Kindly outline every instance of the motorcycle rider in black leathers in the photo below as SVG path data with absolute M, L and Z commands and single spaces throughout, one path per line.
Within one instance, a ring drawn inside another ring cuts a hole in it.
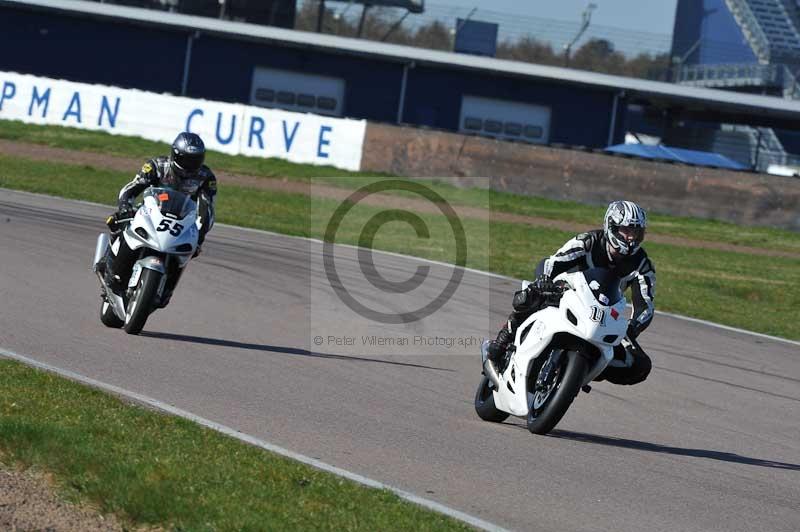
M 194 256 L 199 254 L 201 245 L 214 222 L 214 202 L 217 189 L 216 178 L 209 168 L 203 164 L 205 157 L 205 147 L 203 141 L 196 133 L 182 132 L 176 138 L 172 145 L 170 155 L 157 157 L 146 162 L 133 180 L 121 189 L 118 200 L 118 211 L 107 219 L 107 223 L 112 233 L 112 238 L 106 257 L 104 274 L 106 283 L 114 292 L 121 294 L 137 258 L 136 253 L 130 249 L 122 235 L 122 231 L 135 215 L 136 210 L 133 205 L 135 198 L 149 186 L 158 186 L 171 188 L 189 195 L 198 202 L 198 216 L 201 222 L 199 230 L 198 246 Z M 165 288 L 165 295 L 161 306 L 165 306 L 177 283 L 179 275 L 169 276 L 173 282 Z
M 607 380 L 612 383 L 631 385 L 645 380 L 651 368 L 651 361 L 635 340 L 651 324 L 654 314 L 655 269 L 641 245 L 644 238 L 647 220 L 645 211 L 635 203 L 627 201 L 615 201 L 609 205 L 605 215 L 603 229 L 580 234 L 571 239 L 552 256 L 540 262 L 536 270 L 536 281 L 526 289 L 516 293 L 513 302 L 514 311 L 510 314 L 508 321 L 488 347 L 488 357 L 496 367 L 502 360 L 515 336 L 517 328 L 531 315 L 560 295 L 559 286 L 551 280 L 563 272 L 584 270 L 594 267 L 608 268 L 619 277 L 622 290 L 632 287 L 633 311 L 627 330 L 626 339 L 614 349 L 614 358 L 606 369 L 596 380 Z

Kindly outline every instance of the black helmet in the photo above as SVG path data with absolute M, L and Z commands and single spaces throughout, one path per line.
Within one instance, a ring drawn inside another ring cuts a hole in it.
M 170 158 L 171 167 L 175 176 L 182 179 L 197 172 L 203 164 L 205 155 L 205 147 L 203 142 L 199 135 L 188 132 L 183 132 L 178 135 L 173 143 Z

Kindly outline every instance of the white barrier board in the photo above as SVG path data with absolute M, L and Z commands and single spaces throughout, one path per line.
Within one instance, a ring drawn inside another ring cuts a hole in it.
M 299 163 L 333 166 L 354 171 L 360 169 L 366 121 L 336 118 L 249 106 L 188 98 L 107 86 L 78 83 L 0 71 L 0 119 L 21 121 L 34 124 L 55 125 L 102 131 L 119 135 L 136 136 L 151 140 L 171 143 L 179 132 L 186 130 L 199 134 L 209 150 L 258 157 L 275 157 Z

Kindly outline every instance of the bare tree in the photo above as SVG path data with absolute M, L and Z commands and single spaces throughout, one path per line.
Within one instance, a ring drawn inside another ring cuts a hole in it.
M 500 58 L 535 63 L 551 65 L 560 64 L 561 60 L 556 54 L 550 44 L 539 41 L 532 37 L 525 37 L 515 42 L 505 41 L 498 46 L 497 55 Z
M 655 55 L 641 53 L 631 58 L 616 50 L 613 43 L 606 39 L 590 39 L 571 55 L 570 67 L 604 73 L 650 79 L 666 80 L 669 57 L 667 53 Z M 395 25 L 402 15 L 402 10 L 374 7 L 367 11 L 361 38 L 365 39 L 439 50 L 452 50 L 453 28 L 440 20 L 434 20 L 413 28 Z M 561 66 L 564 58 L 553 49 L 552 45 L 529 35 L 515 41 L 505 40 L 498 45 L 496 54 L 499 58 L 539 64 Z M 361 6 L 356 6 L 346 16 L 326 6 L 322 28 L 323 32 L 352 38 L 357 35 Z M 296 15 L 295 29 L 310 31 L 316 31 L 319 3 L 306 1 Z

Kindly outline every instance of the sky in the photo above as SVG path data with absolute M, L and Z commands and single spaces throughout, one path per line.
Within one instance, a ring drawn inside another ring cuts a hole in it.
M 617 27 L 623 29 L 672 35 L 677 0 L 590 0 L 597 6 L 592 15 L 592 24 Z M 467 8 L 477 7 L 478 11 L 487 10 L 531 17 L 547 18 L 579 23 L 583 12 L 589 2 L 588 0 L 426 0 L 426 6 L 433 7 L 441 6 Z

